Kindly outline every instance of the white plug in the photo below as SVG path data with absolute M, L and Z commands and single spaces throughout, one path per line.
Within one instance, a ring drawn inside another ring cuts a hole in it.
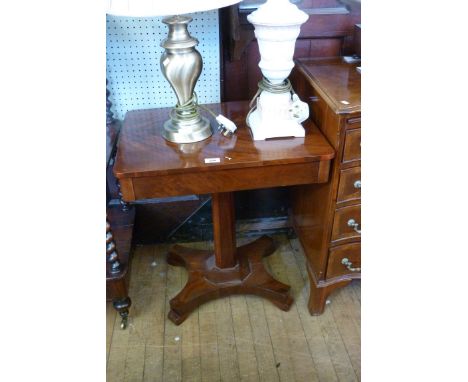
M 292 118 L 293 118 L 299 123 L 301 123 L 306 120 L 309 116 L 309 107 L 307 103 L 301 101 L 298 96 L 297 94 L 294 94 L 292 98 L 292 108 L 291 110 L 292 114 Z
M 216 118 L 217 122 L 220 124 L 219 129 L 224 136 L 231 136 L 237 130 L 237 126 L 230 120 L 224 116 L 219 114 Z

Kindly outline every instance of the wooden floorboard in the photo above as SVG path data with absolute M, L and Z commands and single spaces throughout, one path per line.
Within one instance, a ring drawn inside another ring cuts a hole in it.
M 152 381 L 161 381 L 163 373 L 164 347 L 164 328 L 166 313 L 166 307 L 165 302 L 168 266 L 165 260 L 166 250 L 167 246 L 148 246 L 154 250 L 148 253 L 147 257 L 140 268 L 141 274 L 151 281 L 150 299 L 148 306 L 144 307 L 143 312 L 147 318 L 145 341 L 145 358 L 143 376 L 143 381 L 147 382 Z M 136 280 L 140 280 L 141 276 L 133 270 L 132 278 L 134 274 Z M 131 286 L 136 285 L 135 281 Z
M 360 367 L 360 281 L 353 281 L 350 285 L 335 292 L 329 297 L 330 302 L 321 316 L 310 316 L 307 309 L 309 287 L 304 256 L 298 240 L 279 235 L 274 238 L 278 245 L 275 253 L 265 259 L 266 266 L 277 279 L 291 286 L 294 303 L 288 312 L 281 311 L 268 301 L 255 296 L 233 296 L 209 302 L 194 311 L 184 323 L 177 326 L 167 319 L 169 300 L 178 293 L 187 280 L 187 273 L 183 268 L 166 265 L 165 259 L 169 244 L 139 246 L 135 250 L 129 291 L 132 301 L 128 329 L 120 330 L 120 321 L 111 304 L 107 302 L 107 334 L 106 349 L 108 382 L 172 381 L 282 381 L 286 382 L 337 381 L 360 381 Z M 183 243 L 187 247 L 208 248 L 212 243 Z M 239 246 L 254 239 L 238 239 Z
M 294 380 L 300 381 L 318 381 L 318 376 L 315 367 L 307 342 L 304 330 L 300 320 L 297 308 L 297 285 L 294 284 L 294 277 L 291 273 L 292 268 L 288 262 L 290 259 L 294 261 L 290 253 L 291 251 L 289 241 L 284 237 L 277 237 L 276 240 L 278 248 L 276 252 L 276 256 L 272 256 L 268 259 L 272 274 L 280 281 L 291 286 L 291 292 L 295 301 L 289 312 L 281 312 L 286 335 L 289 343 L 289 353 L 294 374 Z M 293 379 L 281 379 L 284 380 L 293 380 Z
M 199 317 L 199 312 L 195 311 L 189 316 L 181 327 L 182 333 L 181 331 L 182 371 L 182 380 L 187 382 L 196 381 L 200 381 L 202 376 L 200 352 L 200 340 Z M 181 288 L 184 286 L 188 278 L 187 272 L 181 271 Z M 204 249 L 207 245 L 204 243 L 193 243 L 190 247 L 195 248 Z
M 292 288 L 295 293 L 294 295 L 304 331 L 310 350 L 320 381 L 338 381 L 338 377 L 335 370 L 328 348 L 327 344 L 321 330 L 320 321 L 320 316 L 311 316 L 308 311 L 307 304 L 310 289 L 309 286 L 307 272 L 305 268 L 306 264 L 304 256 L 296 241 L 290 240 L 291 250 L 291 255 L 297 261 L 288 263 L 292 269 L 296 269 L 295 277 L 292 282 Z
M 112 340 L 113 332 L 115 324 L 117 312 L 113 309 L 112 304 L 112 302 L 107 302 L 106 306 L 106 310 L 107 314 L 106 315 L 106 362 L 108 362 L 109 358 L 110 348 Z
M 236 347 L 240 381 L 253 382 L 259 381 L 259 376 L 252 332 L 252 328 L 249 317 L 247 304 L 245 296 L 230 296 L 230 300 Z
M 168 381 L 182 381 L 182 356 L 181 341 L 182 327 L 174 325 L 173 323 L 166 318 L 164 318 L 164 348 L 163 371 L 163 380 Z M 166 314 L 169 310 L 169 300 L 173 297 L 180 291 L 183 285 L 181 275 L 182 271 L 181 267 L 176 267 L 168 266 L 169 270 L 167 275 L 166 298 L 165 302 L 166 306 Z

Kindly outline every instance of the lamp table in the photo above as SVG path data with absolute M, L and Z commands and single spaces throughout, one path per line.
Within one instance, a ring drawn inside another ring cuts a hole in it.
M 262 258 L 273 253 L 275 249 L 273 240 L 266 236 L 241 247 L 236 246 L 234 203 L 233 192 L 241 190 L 328 182 L 330 163 L 336 153 L 316 126 L 310 120 L 305 123 L 306 137 L 264 141 L 254 141 L 245 123 L 245 116 L 249 109 L 248 102 L 230 102 L 209 105 L 210 109 L 233 120 L 238 127 L 237 133 L 229 139 L 218 133 L 203 141 L 189 144 L 178 144 L 167 141 L 162 137 L 164 121 L 167 117 L 168 109 L 139 110 L 128 112 L 123 124 L 114 168 L 114 172 L 120 183 L 123 198 L 127 203 L 141 199 L 192 194 L 212 194 L 214 249 L 210 251 L 192 249 L 176 245 L 170 250 L 167 260 L 170 265 L 185 266 L 189 274 L 188 281 L 182 291 L 170 301 L 169 318 L 176 324 L 182 323 L 194 308 L 207 301 L 233 294 L 255 294 L 268 299 L 282 310 L 289 310 L 293 300 L 289 293 L 290 287 L 274 279 L 263 265 Z

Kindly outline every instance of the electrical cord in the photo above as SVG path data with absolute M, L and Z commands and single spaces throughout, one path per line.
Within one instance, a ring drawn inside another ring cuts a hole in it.
M 198 96 L 194 90 L 192 97 L 185 103 L 181 105 L 177 104 L 174 109 L 171 110 L 170 115 L 171 119 L 178 123 L 183 121 L 187 121 L 196 120 L 200 118 L 199 108 L 209 113 L 218 123 L 218 128 L 224 136 L 229 136 L 233 134 L 237 128 L 233 122 L 227 118 L 221 115 L 217 115 L 210 109 L 202 105 L 198 104 Z
M 281 84 L 274 84 L 270 82 L 267 78 L 263 77 L 258 83 L 258 89 L 256 93 L 252 99 L 249 104 L 250 110 L 247 115 L 246 120 L 247 125 L 250 127 L 249 122 L 249 117 L 252 112 L 256 110 L 257 106 L 253 104 L 260 95 L 262 91 L 266 91 L 274 94 L 291 93 L 291 96 L 295 94 L 289 79 L 284 80 Z

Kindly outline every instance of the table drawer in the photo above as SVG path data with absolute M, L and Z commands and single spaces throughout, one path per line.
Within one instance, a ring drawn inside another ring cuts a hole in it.
M 163 175 L 120 179 L 121 188 L 124 200 L 129 201 L 162 197 L 197 194 L 206 194 L 220 192 L 236 191 L 315 183 L 327 183 L 329 176 L 330 161 L 317 161 L 304 163 L 293 163 L 286 165 L 274 165 L 259 167 L 252 167 L 225 169 L 213 169 L 209 171 L 179 173 Z
M 344 147 L 343 160 L 342 158 L 343 163 L 351 162 L 360 160 L 361 156 L 361 128 L 357 129 L 347 130 L 346 133 Z
M 351 129 L 360 128 L 361 126 L 361 116 L 359 115 L 360 116 L 355 116 L 347 118 L 346 121 L 346 129 Z
M 345 239 L 354 238 L 360 238 L 361 223 L 361 204 L 352 206 L 340 208 L 335 211 L 333 226 L 332 231 L 332 241 L 337 241 Z
M 360 199 L 361 195 L 361 167 L 353 167 L 353 168 L 342 170 L 340 174 L 340 178 L 337 198 L 337 202 L 343 202 L 352 200 L 356 200 Z
M 326 278 L 331 278 L 343 275 L 352 275 L 361 273 L 361 243 L 353 243 L 351 244 L 344 244 L 330 249 L 327 269 Z

